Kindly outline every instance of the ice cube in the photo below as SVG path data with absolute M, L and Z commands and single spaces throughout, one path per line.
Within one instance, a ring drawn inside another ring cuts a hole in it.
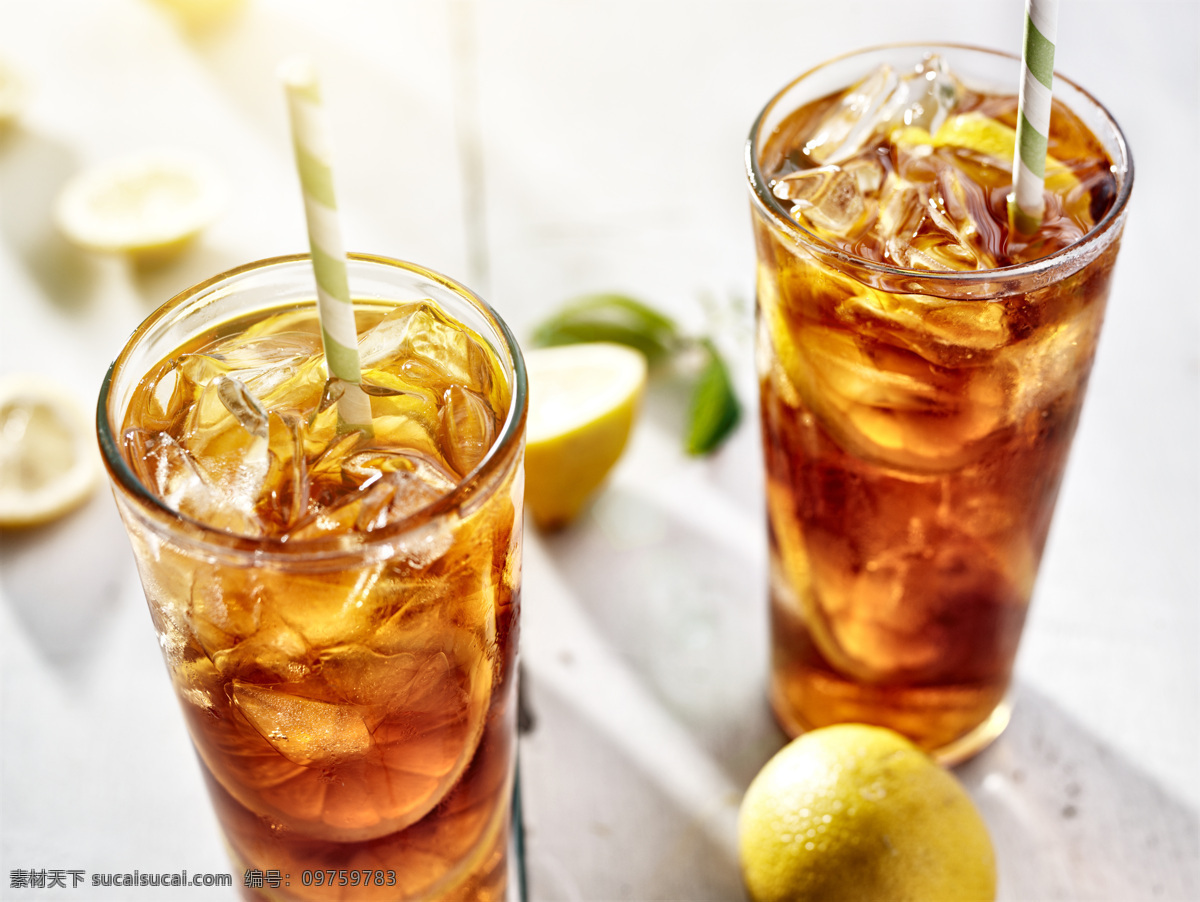
M 350 703 L 362 706 L 390 705 L 398 710 L 404 706 L 404 700 L 415 691 L 421 691 L 417 680 L 423 673 L 422 661 L 415 655 L 407 652 L 393 655 L 380 654 L 360 645 L 346 645 L 327 649 L 321 656 L 322 674 L 327 683 Z
M 453 545 L 455 540 L 453 528 L 448 516 L 434 519 L 422 526 L 408 531 L 396 541 L 395 545 L 398 558 L 414 569 L 423 570 L 443 557 Z
M 306 479 L 307 505 L 287 531 L 291 538 L 316 538 L 338 532 L 344 532 L 352 526 L 358 514 L 345 508 L 340 515 L 331 515 L 335 509 L 354 503 L 358 496 L 346 491 L 354 487 L 343 467 L 343 460 L 350 455 L 362 440 L 362 434 L 357 432 L 336 434 L 332 423 L 316 424 L 308 422 L 304 437 L 306 448 Z
M 236 336 L 196 353 L 182 356 L 176 367 L 188 383 L 198 386 L 196 403 L 188 418 L 187 433 L 203 442 L 228 427 L 230 416 L 250 433 L 259 434 L 264 416 L 273 409 L 309 409 L 319 397 L 325 381 L 325 367 L 318 337 L 301 333 L 265 336 Z M 193 450 L 199 450 L 202 445 L 192 444 Z
M 417 474 L 398 472 L 385 477 L 394 490 L 388 508 L 385 523 L 395 523 L 412 515 L 436 501 L 443 493 L 422 480 Z
M 167 431 L 171 429 L 179 418 L 184 415 L 198 392 L 198 387 L 181 371 L 178 361 L 172 361 L 169 366 L 160 376 L 151 391 L 145 393 L 146 403 L 141 414 L 140 427 L 152 432 Z
M 1100 318 L 1084 314 L 1042 327 L 1007 349 L 1005 357 L 1020 378 L 1015 378 L 1014 417 L 1025 416 L 1040 408 L 1039 418 L 1067 398 L 1087 379 L 1100 328 Z
M 1003 240 L 1000 230 L 988 212 L 988 202 L 984 189 L 963 175 L 961 171 L 938 155 L 922 157 L 919 163 L 904 167 L 905 176 L 890 173 L 881 188 L 875 232 L 884 242 L 887 259 L 898 267 L 918 271 L 968 271 L 996 268 L 996 252 Z
M 925 199 L 915 183 L 890 173 L 883 185 L 878 202 L 876 233 L 885 244 L 887 256 L 898 266 L 907 268 L 906 250 L 912 238 L 917 232 L 926 215 Z
M 210 481 L 222 491 L 226 502 L 256 521 L 253 512 L 270 465 L 268 443 L 269 430 L 268 417 L 263 405 L 239 378 L 219 374 L 199 393 L 180 436 L 181 445 L 198 461 L 202 461 Z
M 371 632 L 379 620 L 389 614 L 395 602 L 385 584 L 379 585 L 385 564 L 372 563 L 355 570 L 303 573 L 290 573 L 272 587 L 276 609 L 282 620 L 299 633 L 307 643 L 318 649 L 354 641 Z
M 947 301 L 916 295 L 892 294 L 863 287 L 859 292 L 843 300 L 838 307 L 838 315 L 848 322 L 853 322 L 857 331 L 885 343 L 903 347 L 914 352 L 930 363 L 942 367 L 983 367 L 1010 341 L 1011 333 L 1006 310 L 1003 304 L 977 300 Z
M 455 383 L 446 390 L 440 416 L 441 429 L 440 434 L 442 451 L 460 476 L 466 476 L 481 462 L 494 442 L 497 430 L 496 415 L 486 399 L 478 393 Z
M 320 341 L 316 336 L 300 334 L 287 334 L 255 337 L 244 335 L 224 339 L 197 352 L 181 356 L 175 367 L 188 383 L 203 388 L 211 385 L 223 376 L 232 375 L 245 385 L 260 399 L 266 399 L 291 382 L 309 383 L 307 371 L 315 365 L 323 365 Z M 303 379 L 297 379 L 298 374 L 305 374 Z
M 384 473 L 366 483 L 356 491 L 331 499 L 329 504 L 311 504 L 309 512 L 287 532 L 291 540 L 306 540 L 335 535 L 351 536 L 371 532 L 402 520 L 436 500 L 441 495 L 410 472 Z
M 354 529 L 361 533 L 370 532 L 388 524 L 391 503 L 396 493 L 395 487 L 389 479 L 373 484 L 363 492 L 356 502 L 358 512 L 354 521 Z
M 245 445 L 222 455 L 207 460 L 206 469 L 209 475 L 210 482 L 219 494 L 221 507 L 227 512 L 224 516 L 236 515 L 243 524 L 240 534 L 251 535 L 261 535 L 265 530 L 257 511 L 265 480 L 270 469 L 270 456 L 267 438 L 254 437 Z
M 218 528 L 241 535 L 257 535 L 261 531 L 254 510 L 253 499 L 237 492 L 236 478 L 232 485 L 220 474 L 216 474 L 202 464 L 170 435 L 163 433 L 153 435 L 139 429 L 131 429 L 126 434 L 125 440 L 130 450 L 128 456 L 140 480 L 171 508 L 187 516 Z
M 448 493 L 457 484 L 458 478 L 437 458 L 413 448 L 400 448 L 390 449 L 372 448 L 348 456 L 342 470 L 363 485 L 376 481 L 386 474 L 398 472 L 411 473 L 432 489 L 440 494 Z
M 375 447 L 351 452 L 340 462 L 337 447 L 327 451 L 310 465 L 310 507 L 288 532 L 290 539 L 314 539 L 333 534 L 367 533 L 401 521 L 437 500 L 457 485 L 458 476 L 428 450 L 412 447 L 380 450 Z M 423 567 L 441 555 L 449 545 L 440 537 L 441 527 L 432 531 L 439 537 L 434 541 L 426 529 L 400 540 L 398 551 L 405 560 L 419 561 Z M 396 424 L 376 420 L 376 436 L 386 434 L 392 442 L 401 434 Z M 404 433 L 404 438 L 419 441 L 413 434 Z M 349 487 L 359 488 L 356 492 L 346 492 Z M 419 444 L 433 444 L 432 439 Z
M 959 247 L 955 223 L 950 220 L 926 183 L 913 182 L 890 173 L 880 197 L 876 231 L 884 243 L 886 257 L 894 266 L 915 271 L 954 271 L 975 269 L 975 259 L 971 251 Z
M 854 179 L 858 191 L 865 196 L 874 196 L 881 186 L 886 175 L 885 169 L 880 161 L 872 155 L 847 161 L 841 168 Z
M 855 177 L 839 167 L 831 165 L 792 173 L 778 180 L 773 187 L 774 194 L 781 199 L 792 201 L 791 215 L 799 221 L 803 220 L 815 228 L 831 232 L 840 237 L 853 238 L 865 223 L 866 204 Z
M 269 434 L 267 414 L 259 400 L 252 394 L 243 382 L 233 376 L 221 375 L 214 382 L 219 400 L 242 428 L 252 435 L 261 438 L 266 438 Z
M 417 377 L 409 372 L 409 364 L 404 364 L 396 371 L 373 370 L 364 375 L 362 390 L 371 397 L 375 431 L 378 436 L 386 436 L 390 445 L 404 447 L 421 447 L 432 451 L 436 449 L 436 437 L 439 427 L 439 406 L 444 390 L 444 378 L 439 374 L 433 374 L 424 382 L 416 381 Z M 425 368 L 420 363 L 415 368 Z
M 241 373 L 237 374 L 268 411 L 293 410 L 309 410 L 317 406 L 328 381 L 327 365 L 321 355 L 298 364 L 286 363 L 254 373 Z
M 269 610 L 258 615 L 257 627 L 248 637 L 230 636 L 230 644 L 211 653 L 210 657 L 220 673 L 227 678 L 232 676 L 272 683 L 295 683 L 304 680 L 317 664 L 316 653 L 302 635 L 274 612 Z
M 258 374 L 283 365 L 297 366 L 315 356 L 321 355 L 322 350 L 319 336 L 311 333 L 291 332 L 262 335 L 248 330 L 240 336 L 221 339 L 197 353 L 220 363 L 224 372 L 234 372 L 249 375 Z
M 403 471 L 380 473 L 361 486 L 359 491 L 326 508 L 307 531 L 295 533 L 296 537 L 314 537 L 313 530 L 342 532 L 352 530 L 358 533 L 369 533 L 405 519 L 438 499 L 441 493 L 427 485 L 414 473 Z
M 177 370 L 189 381 L 196 386 L 201 387 L 208 385 L 211 381 L 219 376 L 229 372 L 230 367 L 223 359 L 201 352 L 182 355 L 177 359 L 176 366 Z
M 335 704 L 295 695 L 235 679 L 231 691 L 233 703 L 251 725 L 273 748 L 290 761 L 301 766 L 328 766 L 361 756 L 372 747 L 371 735 L 361 713 L 355 706 Z
M 803 148 L 804 153 L 818 165 L 838 163 L 853 156 L 872 141 L 897 127 L 914 126 L 934 132 L 956 106 L 963 90 L 961 85 L 949 70 L 946 60 L 930 53 L 910 71 L 902 74 L 886 64 L 875 70 L 847 91 L 842 100 L 827 113 Z
M 891 108 L 886 119 L 889 127 L 900 125 L 923 128 L 930 133 L 936 132 L 948 116 L 955 110 L 963 93 L 963 86 L 952 73 L 946 60 L 937 54 L 928 54 L 911 72 L 901 78 L 899 88 L 891 100 Z
M 309 509 L 309 487 L 305 446 L 305 421 L 296 413 L 285 411 L 269 415 L 268 436 L 269 468 L 263 480 L 258 505 L 259 515 L 266 521 L 286 529 L 294 526 Z
M 358 347 L 360 363 L 363 369 L 375 368 L 400 356 L 407 356 L 410 340 L 410 330 L 421 328 L 424 323 L 422 312 L 424 308 L 422 304 L 408 304 L 399 306 L 390 312 L 373 327 L 359 338 Z
M 996 260 L 992 248 L 1000 248 L 1002 237 L 999 228 L 987 213 L 987 199 L 983 189 L 955 169 L 946 167 L 939 169 L 935 189 L 928 201 L 931 220 L 945 237 L 929 252 L 938 254 L 955 269 L 979 270 L 996 268 Z
M 261 615 L 261 588 L 251 572 L 242 569 L 207 564 L 196 568 L 190 593 L 189 616 L 198 641 L 209 657 L 251 635 L 258 629 Z
M 870 137 L 886 99 L 897 89 L 899 78 L 892 66 L 885 64 L 876 69 L 848 90 L 839 104 L 833 107 L 815 128 L 812 135 L 803 147 L 803 152 L 817 164 L 833 163 L 854 155 Z
M 395 832 L 417 822 L 445 799 L 473 758 L 481 736 L 490 700 L 492 663 L 476 644 L 446 625 L 421 633 L 421 643 L 395 655 L 377 654 L 356 643 L 335 646 L 322 653 L 319 669 L 305 686 L 284 687 L 238 678 L 231 680 L 230 699 L 250 727 L 236 717 L 236 727 L 256 740 L 234 762 L 245 770 L 238 780 L 276 809 L 289 815 L 289 822 L 306 835 L 344 842 L 365 840 Z M 265 740 L 282 758 L 256 747 Z
M 433 389 L 438 397 L 452 384 L 470 386 L 491 401 L 504 380 L 499 378 L 494 358 L 467 329 L 451 319 L 430 303 L 421 302 L 398 307 L 359 339 L 360 361 L 364 370 L 380 370 L 397 376 L 412 386 Z

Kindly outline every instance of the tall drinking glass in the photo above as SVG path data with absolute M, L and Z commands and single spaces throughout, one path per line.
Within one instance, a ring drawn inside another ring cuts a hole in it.
M 840 57 L 802 75 L 769 101 L 753 126 L 746 154 L 757 252 L 758 365 L 770 540 L 770 698 L 778 720 L 789 734 L 838 722 L 865 722 L 892 727 L 947 761 L 961 760 L 989 743 L 1007 725 L 1013 662 L 1095 353 L 1133 180 L 1132 162 L 1121 131 L 1102 105 L 1067 78 L 1058 75 L 1046 173 L 1047 217 L 1033 238 L 1011 233 L 1007 221 L 1020 58 L 971 47 L 885 46 Z
M 521 355 L 509 329 L 489 307 L 461 285 L 417 265 L 352 254 L 348 269 L 359 331 L 364 389 L 371 399 L 373 436 L 338 428 L 336 382 L 327 380 L 309 258 L 279 258 L 246 265 L 187 290 L 156 311 L 138 328 L 109 371 L 99 401 L 98 434 L 118 506 L 129 535 L 160 644 L 245 895 L 270 899 L 503 900 L 515 755 L 515 699 L 526 385 Z

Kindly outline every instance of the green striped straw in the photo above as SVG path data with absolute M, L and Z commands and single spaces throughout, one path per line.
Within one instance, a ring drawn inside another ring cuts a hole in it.
M 1043 191 L 1051 113 L 1052 87 L 1057 24 L 1058 0 L 1026 0 L 1026 11 L 1023 46 L 1023 75 L 1019 96 L 1015 157 L 1013 163 L 1013 191 L 1009 199 L 1009 218 L 1011 227 L 1020 235 L 1029 236 L 1034 234 L 1040 226 L 1044 211 Z
M 337 403 L 339 432 L 372 431 L 370 401 L 362 389 L 356 325 L 349 289 L 345 251 L 337 212 L 324 111 L 315 66 L 306 58 L 295 58 L 284 63 L 279 70 L 286 89 L 295 155 L 304 201 L 311 254 L 317 288 L 318 312 L 325 356 L 330 374 L 344 384 L 344 391 Z

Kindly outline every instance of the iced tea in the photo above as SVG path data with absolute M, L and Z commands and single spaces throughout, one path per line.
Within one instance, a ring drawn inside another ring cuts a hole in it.
M 249 871 L 248 898 L 503 900 L 515 751 L 515 686 L 520 574 L 524 378 L 516 345 L 501 322 L 462 288 L 419 268 L 377 258 L 351 261 L 364 389 L 371 399 L 373 435 L 343 430 L 337 416 L 338 383 L 327 378 L 308 262 L 297 258 L 254 264 L 183 294 L 143 325 L 114 367 L 101 402 L 101 439 L 163 651 L 241 883 Z
M 844 57 L 801 77 L 769 104 L 753 130 L 748 157 L 756 234 L 760 396 L 770 542 L 771 702 L 788 733 L 851 720 L 890 726 L 950 761 L 970 755 L 1004 729 L 1014 658 L 1095 352 L 1133 174 L 1120 131 L 1101 107 L 1071 83 L 1056 77 L 1043 227 L 1027 239 L 1009 230 L 1007 209 L 1018 98 L 995 87 L 1018 85 L 1019 60 L 966 48 L 892 47 Z

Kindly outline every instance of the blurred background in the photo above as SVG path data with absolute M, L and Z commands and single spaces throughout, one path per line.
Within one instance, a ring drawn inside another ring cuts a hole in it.
M 14 120 L 0 127 L 0 375 L 30 373 L 53 380 L 91 409 L 106 368 L 138 321 L 179 290 L 240 263 L 307 248 L 277 63 L 298 50 L 317 60 L 333 132 L 338 196 L 348 248 L 416 261 L 474 286 L 522 337 L 568 298 L 595 291 L 624 291 L 671 314 L 692 331 L 713 333 L 732 365 L 745 410 L 742 428 L 711 458 L 683 455 L 679 396 L 666 385 L 651 400 L 622 462 L 582 522 L 553 537 L 528 530 L 523 655 L 529 719 L 521 748 L 530 899 L 740 899 L 733 826 L 740 793 L 782 741 L 764 703 L 766 555 L 752 352 L 753 258 L 742 152 L 752 119 L 777 88 L 821 60 L 867 44 L 938 39 L 1020 52 L 1023 4 L 1018 0 L 792 3 L 751 0 L 338 0 L 0 0 L 0 63 L 25 86 Z M 1096 366 L 1018 662 L 1015 721 L 996 746 L 958 770 L 994 831 L 1004 899 L 1186 899 L 1200 895 L 1200 655 L 1200 290 L 1188 273 L 1200 182 L 1190 172 L 1200 137 L 1200 5 L 1192 0 L 1061 0 L 1056 66 L 1103 100 L 1126 131 L 1136 163 L 1134 199 Z M 230 870 L 156 646 L 125 537 L 105 487 L 85 507 L 47 527 L 0 533 L 0 898 L 116 898 L 114 889 L 12 890 L 12 869 L 225 872 Z M 228 194 L 224 211 L 180 257 L 153 267 L 79 249 L 60 235 L 50 211 L 67 180 L 96 163 L 150 148 L 184 149 L 211 162 Z M 232 892 L 186 888 L 172 898 L 233 899 Z

